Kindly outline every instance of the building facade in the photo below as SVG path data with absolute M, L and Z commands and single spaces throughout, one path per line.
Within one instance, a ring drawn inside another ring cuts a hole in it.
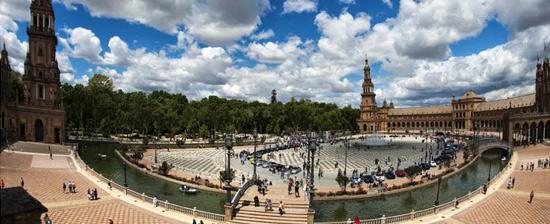
M 425 107 L 401 108 L 395 108 L 393 103 L 387 104 L 385 99 L 381 107 L 377 106 L 368 60 L 365 60 L 364 77 L 362 88 L 360 108 L 360 116 L 357 120 L 359 132 L 364 134 L 368 133 L 381 132 L 389 133 L 394 132 L 411 133 L 436 132 L 451 132 L 455 133 L 479 131 L 492 132 L 500 132 L 503 140 L 517 144 L 522 143 L 537 142 L 550 138 L 550 64 L 547 56 L 542 62 L 538 61 L 536 67 L 536 93 L 519 96 L 511 98 L 489 101 L 472 91 L 468 91 L 461 97 L 452 97 L 451 104 Z
M 30 7 L 30 23 L 27 29 L 29 46 L 24 65 L 24 73 L 22 78 L 24 85 L 23 99 L 13 99 L 2 102 L 2 127 L 7 138 L 13 141 L 20 140 L 53 143 L 63 143 L 65 134 L 65 115 L 60 96 L 60 72 L 56 58 L 56 51 L 57 39 L 54 28 L 55 22 L 55 15 L 52 7 L 51 0 L 33 0 Z M 0 60 L 2 81 L 11 79 L 12 74 L 7 51 L 4 46 Z

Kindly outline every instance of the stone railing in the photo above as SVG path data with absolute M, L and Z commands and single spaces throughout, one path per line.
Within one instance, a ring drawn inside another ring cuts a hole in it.
M 112 180 L 106 178 L 101 174 L 97 173 L 94 169 L 90 167 L 76 154 L 74 154 L 75 160 L 79 168 L 91 175 L 97 178 L 102 182 L 124 193 L 134 198 L 136 198 L 148 203 L 153 203 L 153 198 L 145 194 L 144 192 L 142 193 L 137 192 L 127 187 L 125 187 L 117 183 Z M 189 208 L 168 202 L 168 200 L 162 201 L 158 200 L 157 206 L 165 208 L 166 211 L 174 211 L 194 218 L 205 219 L 217 223 L 224 223 L 225 219 L 224 215 L 197 210 L 196 208 Z
M 254 185 L 255 181 L 252 179 L 248 179 L 243 185 L 243 186 L 239 188 L 239 189 L 234 196 L 231 201 L 231 209 L 234 210 L 239 203 L 240 200 L 243 195 L 244 197 L 244 195 L 248 189 L 249 188 Z
M 361 224 L 379 224 L 398 223 L 402 222 L 411 221 L 418 218 L 432 215 L 436 215 L 439 211 L 443 210 L 448 209 L 457 205 L 457 201 L 459 205 L 468 201 L 472 198 L 483 193 L 484 193 L 484 186 L 480 186 L 480 187 L 459 198 L 447 202 L 440 205 L 418 211 L 413 210 L 408 213 L 392 216 L 386 217 L 384 214 L 382 217 L 373 219 L 363 220 L 360 221 Z M 505 167 L 487 183 L 487 189 L 499 179 L 504 174 L 507 169 L 511 168 L 511 163 L 508 163 L 506 167 Z M 347 221 L 339 221 L 337 222 L 314 222 L 317 224 L 347 224 Z

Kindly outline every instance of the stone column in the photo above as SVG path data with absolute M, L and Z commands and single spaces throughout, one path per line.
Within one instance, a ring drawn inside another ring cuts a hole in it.
M 310 224 L 314 224 L 314 216 L 315 212 L 314 210 L 310 208 L 309 210 L 308 208 L 307 217 L 307 223 Z
M 231 219 L 232 221 L 233 212 L 231 204 L 225 204 L 224 206 L 225 214 L 224 212 L 225 216 L 225 221 L 226 223 L 230 223 Z

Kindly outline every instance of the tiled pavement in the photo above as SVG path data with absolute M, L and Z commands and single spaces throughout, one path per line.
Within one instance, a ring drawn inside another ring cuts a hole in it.
M 520 171 L 519 166 L 515 166 L 515 169 L 511 176 L 516 178 L 514 189 L 506 189 L 506 184 L 501 185 L 499 190 L 479 203 L 450 218 L 441 223 L 473 223 L 477 224 L 492 223 L 498 224 L 509 223 L 513 224 L 520 223 L 530 224 L 545 223 L 550 223 L 550 169 L 537 169 L 533 172 L 527 171 Z M 537 158 L 548 158 L 550 155 L 550 147 L 541 145 L 537 145 L 529 148 L 518 151 L 518 164 L 536 161 Z M 535 196 L 532 203 L 528 203 L 530 190 L 534 190 Z
M 113 199 L 109 200 L 101 200 L 96 203 L 84 205 L 50 209 L 49 214 L 50 218 L 57 223 L 72 223 L 77 224 L 84 223 L 89 224 L 104 223 L 108 223 L 108 218 L 112 218 L 114 223 L 163 224 L 175 223 L 174 221 L 164 218 L 152 215 L 145 210 L 135 206 L 131 206 L 119 200 Z
M 523 223 L 527 224 L 546 223 L 550 220 L 550 197 L 548 198 L 535 197 L 531 204 L 528 203 L 528 196 L 518 195 L 500 191 L 493 194 L 477 205 L 470 208 L 465 212 L 458 214 L 453 218 L 465 223 L 477 223 L 475 224 L 490 223 L 500 224 L 507 223 Z
M 4 181 L 6 187 L 20 186 L 20 178 L 23 177 L 25 181 L 25 189 L 33 196 L 43 203 L 49 210 L 48 214 L 55 223 L 86 224 L 107 223 L 109 218 L 113 219 L 114 223 L 143 223 L 147 224 L 160 223 L 177 223 L 173 220 L 151 212 L 139 207 L 127 203 L 113 197 L 75 170 L 68 157 L 59 156 L 54 158 L 54 161 L 50 160 L 49 155 L 35 155 L 6 152 L 0 153 L 0 176 Z M 77 189 L 77 193 L 63 193 L 62 187 L 62 183 L 68 181 L 75 182 Z M 97 188 L 100 199 L 96 201 L 91 201 L 87 200 L 87 188 Z

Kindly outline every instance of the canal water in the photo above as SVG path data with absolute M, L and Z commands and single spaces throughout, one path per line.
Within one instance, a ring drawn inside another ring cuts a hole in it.
M 385 196 L 361 199 L 329 201 L 314 201 L 313 206 L 316 212 L 315 221 L 341 221 L 358 216 L 362 219 L 375 218 L 383 215 L 390 216 L 409 212 L 413 209 L 418 211 L 432 206 L 436 198 L 437 183 L 406 192 Z M 182 194 L 178 189 L 180 185 L 156 178 L 128 166 L 126 171 L 127 175 L 128 187 L 136 191 L 152 196 L 157 196 L 160 200 L 164 200 L 187 207 L 195 207 L 200 210 L 223 214 L 224 194 L 205 191 L 201 191 L 195 195 Z M 442 180 L 440 188 L 440 204 L 450 201 L 457 197 L 462 196 L 484 184 L 489 176 L 493 177 L 506 165 L 507 161 L 501 161 L 502 156 L 500 150 L 492 150 L 485 153 L 468 167 L 449 178 Z M 88 144 L 86 149 L 80 151 L 81 158 L 92 168 L 106 177 L 120 184 L 124 184 L 124 175 L 123 162 L 113 153 L 117 145 L 95 144 Z M 98 153 L 107 154 L 109 159 L 100 161 L 97 156 Z M 491 166 L 491 172 L 489 175 L 489 166 Z

